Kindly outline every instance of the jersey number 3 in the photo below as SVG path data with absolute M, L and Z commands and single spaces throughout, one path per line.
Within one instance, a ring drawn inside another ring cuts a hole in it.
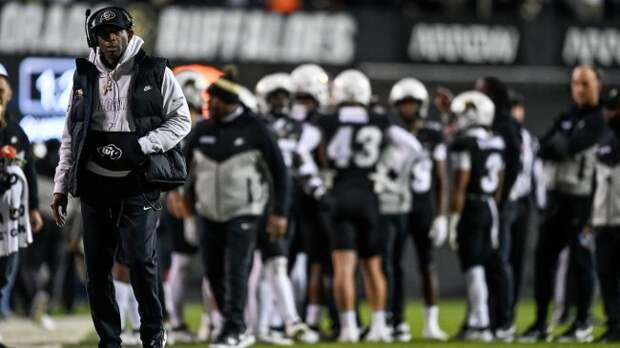
M 481 180 L 481 187 L 483 192 L 491 194 L 497 190 L 499 182 L 499 174 L 503 167 L 503 160 L 500 154 L 494 153 L 488 156 L 486 161 L 485 166 L 487 173 Z
M 338 168 L 344 168 L 349 167 L 352 158 L 356 167 L 365 168 L 375 165 L 379 157 L 382 137 L 382 133 L 379 128 L 372 126 L 367 126 L 360 128 L 356 133 L 352 126 L 345 126 L 338 129 L 330 141 L 327 147 L 327 154 L 330 159 L 333 160 Z

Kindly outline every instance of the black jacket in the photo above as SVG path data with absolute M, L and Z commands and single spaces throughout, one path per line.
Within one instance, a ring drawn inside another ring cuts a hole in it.
M 198 123 L 188 137 L 184 150 L 190 170 L 187 192 L 193 196 L 197 213 L 214 221 L 226 221 L 232 218 L 245 215 L 262 215 L 268 202 L 272 204 L 271 213 L 287 217 L 289 205 L 290 187 L 287 169 L 275 136 L 266 123 L 246 108 L 230 121 L 205 120 Z
M 570 194 L 589 197 L 592 193 L 594 178 L 594 168 L 596 161 L 596 150 L 605 133 L 606 128 L 603 120 L 601 107 L 581 107 L 573 106 L 569 111 L 560 115 L 554 122 L 552 126 L 541 139 L 540 156 L 553 171 L 548 173 L 548 189 Z

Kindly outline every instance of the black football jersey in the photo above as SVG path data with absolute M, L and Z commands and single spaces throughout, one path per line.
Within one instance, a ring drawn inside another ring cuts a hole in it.
M 280 150 L 281 150 L 283 158 L 287 167 L 292 169 L 295 152 L 303 131 L 303 126 L 302 122 L 285 116 L 279 117 L 266 117 L 271 129 L 272 129 L 276 136 Z
M 411 188 L 414 196 L 414 200 L 428 197 L 432 191 L 432 189 L 435 185 L 433 172 L 434 166 L 434 161 L 445 161 L 447 156 L 447 149 L 444 136 L 440 124 L 433 122 L 427 122 L 424 127 L 419 130 L 416 134 L 417 139 L 421 144 L 425 153 L 424 159 L 416 162 L 411 169 Z
M 385 133 L 390 124 L 387 116 L 370 113 L 365 109 L 360 107 L 343 107 L 335 114 L 320 118 L 317 123 L 323 134 L 325 161 L 328 168 L 335 171 L 334 187 L 355 186 L 366 188 L 373 188 L 369 175 L 375 170 L 385 143 Z
M 493 195 L 497 192 L 499 184 L 499 176 L 504 167 L 503 153 L 505 148 L 504 142 L 501 137 L 483 128 L 471 128 L 458 135 L 454 140 L 450 147 L 454 170 L 470 170 L 470 179 L 466 191 L 467 195 Z

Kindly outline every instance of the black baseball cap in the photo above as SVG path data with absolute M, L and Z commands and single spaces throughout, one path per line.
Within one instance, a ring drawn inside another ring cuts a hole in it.
M 109 25 L 118 27 L 122 29 L 131 29 L 133 25 L 133 22 L 129 14 L 125 11 L 117 7 L 107 7 L 109 8 L 104 8 L 98 11 L 92 16 L 96 16 L 92 21 L 92 25 L 91 29 L 95 34 L 102 26 Z
M 619 107 L 620 105 L 620 89 L 616 88 L 613 88 L 603 95 L 602 102 L 603 107 L 607 109 L 615 109 Z

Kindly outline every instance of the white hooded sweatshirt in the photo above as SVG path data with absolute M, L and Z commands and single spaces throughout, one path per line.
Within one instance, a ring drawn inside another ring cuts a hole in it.
M 89 61 L 93 62 L 99 71 L 98 93 L 95 93 L 91 130 L 107 132 L 135 132 L 135 126 L 129 105 L 128 97 L 134 70 L 134 59 L 145 41 L 134 34 L 115 69 L 109 69 L 101 60 L 99 49 L 89 55 Z M 138 140 L 142 152 L 147 155 L 155 153 L 168 151 L 181 141 L 189 132 L 191 128 L 191 121 L 189 109 L 181 88 L 170 69 L 166 67 L 161 88 L 163 99 L 164 122 L 157 128 L 153 130 Z M 67 193 L 67 172 L 72 167 L 71 150 L 71 135 L 69 131 L 69 118 L 67 113 L 59 154 L 60 159 L 54 178 L 54 193 Z
M 28 187 L 27 180 L 20 166 L 16 165 L 11 165 L 6 168 L 7 173 L 15 175 L 17 180 L 4 194 L 0 195 L 0 257 L 6 256 L 18 252 L 20 248 L 25 248 L 33 242 L 33 238 L 28 210 Z

